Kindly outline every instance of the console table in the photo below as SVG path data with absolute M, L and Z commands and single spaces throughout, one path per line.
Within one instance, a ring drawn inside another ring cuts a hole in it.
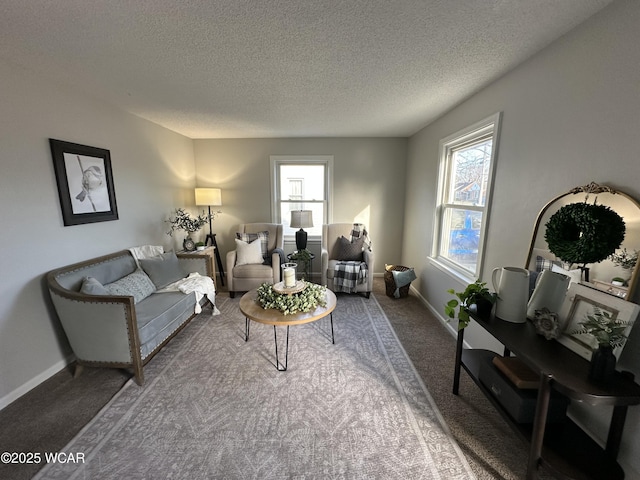
M 640 404 L 640 386 L 634 382 L 632 374 L 616 372 L 614 379 L 605 385 L 588 380 L 589 362 L 554 340 L 548 340 L 537 334 L 532 322 L 512 323 L 492 317 L 480 317 L 472 312 L 471 317 L 504 346 L 504 355 L 508 357 L 512 353 L 540 375 L 535 417 L 532 425 L 517 423 L 513 420 L 487 387 L 479 381 L 480 364 L 488 357 L 497 356 L 493 351 L 463 348 L 464 329 L 458 331 L 453 388 L 453 394 L 458 395 L 461 367 L 466 371 L 489 400 L 519 435 L 531 442 L 526 479 L 538 478 L 538 469 L 542 466 L 558 478 L 623 479 L 624 472 L 617 460 L 628 406 Z M 563 422 L 551 424 L 545 423 L 552 388 L 571 399 L 593 405 L 614 406 L 606 446 L 602 448 L 568 417 Z

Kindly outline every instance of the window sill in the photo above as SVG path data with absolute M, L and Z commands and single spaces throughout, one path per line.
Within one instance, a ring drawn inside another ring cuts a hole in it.
M 454 279 L 464 284 L 468 284 L 473 283 L 476 279 L 471 274 L 462 272 L 462 271 L 439 259 L 431 256 L 427 258 L 431 264 L 436 268 L 442 272 L 448 275 Z

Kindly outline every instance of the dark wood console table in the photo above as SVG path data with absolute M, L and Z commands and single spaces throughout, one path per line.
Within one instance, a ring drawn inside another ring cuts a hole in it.
M 479 370 L 482 360 L 497 354 L 487 350 L 463 348 L 464 329 L 458 331 L 453 390 L 454 394 L 458 395 L 461 367 L 466 371 L 491 402 L 519 435 L 531 442 L 526 479 L 537 479 L 540 465 L 559 478 L 623 479 L 625 473 L 617 461 L 628 406 L 640 404 L 640 386 L 634 382 L 632 374 L 616 372 L 615 378 L 605 385 L 593 382 L 588 379 L 589 362 L 554 340 L 548 340 L 537 334 L 531 322 L 515 324 L 494 318 L 481 318 L 472 313 L 473 319 L 505 347 L 504 356 L 514 354 L 540 375 L 540 379 L 534 424 L 520 424 L 515 422 L 487 388 L 479 380 Z M 572 399 L 592 405 L 612 406 L 613 410 L 606 447 L 603 449 L 569 418 L 560 423 L 547 424 L 546 419 L 552 388 Z

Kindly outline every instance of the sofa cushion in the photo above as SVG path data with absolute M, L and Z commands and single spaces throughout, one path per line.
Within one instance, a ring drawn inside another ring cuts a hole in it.
M 153 257 L 139 260 L 140 265 L 149 277 L 157 289 L 161 289 L 168 285 L 185 277 L 186 275 L 179 263 L 177 256 L 174 252 L 169 252 Z
M 233 276 L 236 278 L 273 278 L 273 267 L 259 263 L 257 264 L 248 264 L 234 267 L 233 272 Z
M 186 295 L 181 292 L 163 292 L 153 294 L 136 305 L 136 313 L 142 358 L 144 358 L 163 341 L 173 333 L 185 320 L 193 315 L 195 304 L 195 293 Z M 207 301 L 205 296 L 202 301 Z
M 156 290 L 155 286 L 149 277 L 144 272 L 141 268 L 132 273 L 116 281 L 104 286 L 109 295 L 125 295 L 134 297 L 134 303 L 138 303 L 149 296 Z
M 338 239 L 339 247 L 338 253 L 336 258 L 341 261 L 362 261 L 363 257 L 364 237 L 360 237 L 353 242 L 351 242 L 343 236 Z
M 83 280 L 80 292 L 85 294 L 92 295 L 109 295 L 109 291 L 105 288 L 103 284 L 99 282 L 96 278 L 88 276 L 83 279 Z
M 237 239 L 247 243 L 251 243 L 256 240 L 260 240 L 261 252 L 263 259 L 263 263 L 270 263 L 270 254 L 268 246 L 269 242 L 269 231 L 262 231 L 255 233 L 247 233 L 237 232 L 236 237 Z
M 261 240 L 257 239 L 249 243 L 235 238 L 236 248 L 236 265 L 238 266 L 250 264 L 262 264 L 264 260 L 262 253 Z

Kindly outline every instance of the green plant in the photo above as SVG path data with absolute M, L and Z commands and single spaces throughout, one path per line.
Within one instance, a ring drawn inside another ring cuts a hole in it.
M 460 330 L 466 327 L 470 321 L 469 310 L 472 305 L 476 305 L 476 309 L 479 303 L 485 302 L 492 306 L 497 298 L 496 294 L 490 291 L 486 286 L 486 282 L 482 282 L 478 279 L 474 283 L 468 284 L 463 292 L 456 292 L 453 288 L 446 291 L 458 298 L 453 299 L 445 304 L 445 314 L 452 319 L 456 317 L 456 308 L 459 307 L 458 314 L 459 321 L 458 328 Z
M 311 256 L 311 251 L 304 249 L 293 252 L 290 256 L 289 259 L 294 262 L 298 264 L 302 269 L 301 271 L 304 276 L 303 278 L 306 279 L 312 257 Z
M 290 259 L 293 260 L 301 261 L 307 263 L 311 260 L 311 253 L 309 250 L 303 249 L 295 252 L 291 254 Z
M 607 206 L 582 202 L 565 205 L 552 215 L 546 225 L 545 239 L 551 252 L 565 262 L 585 265 L 589 263 L 597 263 L 612 255 L 624 239 L 626 228 L 624 220 L 617 213 Z M 602 232 L 607 232 L 604 236 Z
M 197 231 L 209 221 L 209 215 L 203 210 L 202 214 L 194 218 L 189 215 L 184 209 L 180 208 L 175 210 L 173 218 L 170 216 L 166 222 L 170 224 L 170 229 L 167 233 L 170 237 L 175 230 L 183 230 L 188 233 L 192 233 Z
M 205 243 L 201 241 L 197 242 L 196 242 L 195 246 L 197 247 L 201 247 L 205 246 Z
M 614 348 L 623 346 L 628 337 L 623 333 L 632 322 L 624 321 L 616 321 L 610 312 L 603 311 L 595 306 L 591 315 L 585 315 L 586 320 L 578 323 L 583 327 L 571 333 L 576 334 L 587 334 L 592 335 L 597 342 L 599 346 L 610 346 Z
M 638 251 L 634 250 L 632 253 L 628 252 L 626 248 L 624 248 L 618 253 L 614 253 L 609 256 L 609 259 L 616 265 L 621 267 L 626 270 L 632 270 L 635 266 L 637 262 L 638 258 Z
M 302 291 L 292 294 L 280 294 L 273 289 L 273 285 L 264 282 L 257 290 L 258 296 L 258 301 L 264 309 L 276 309 L 280 311 L 285 315 L 301 312 L 307 312 L 315 310 L 319 306 L 326 306 L 326 287 L 316 284 L 306 283 L 306 287 Z

